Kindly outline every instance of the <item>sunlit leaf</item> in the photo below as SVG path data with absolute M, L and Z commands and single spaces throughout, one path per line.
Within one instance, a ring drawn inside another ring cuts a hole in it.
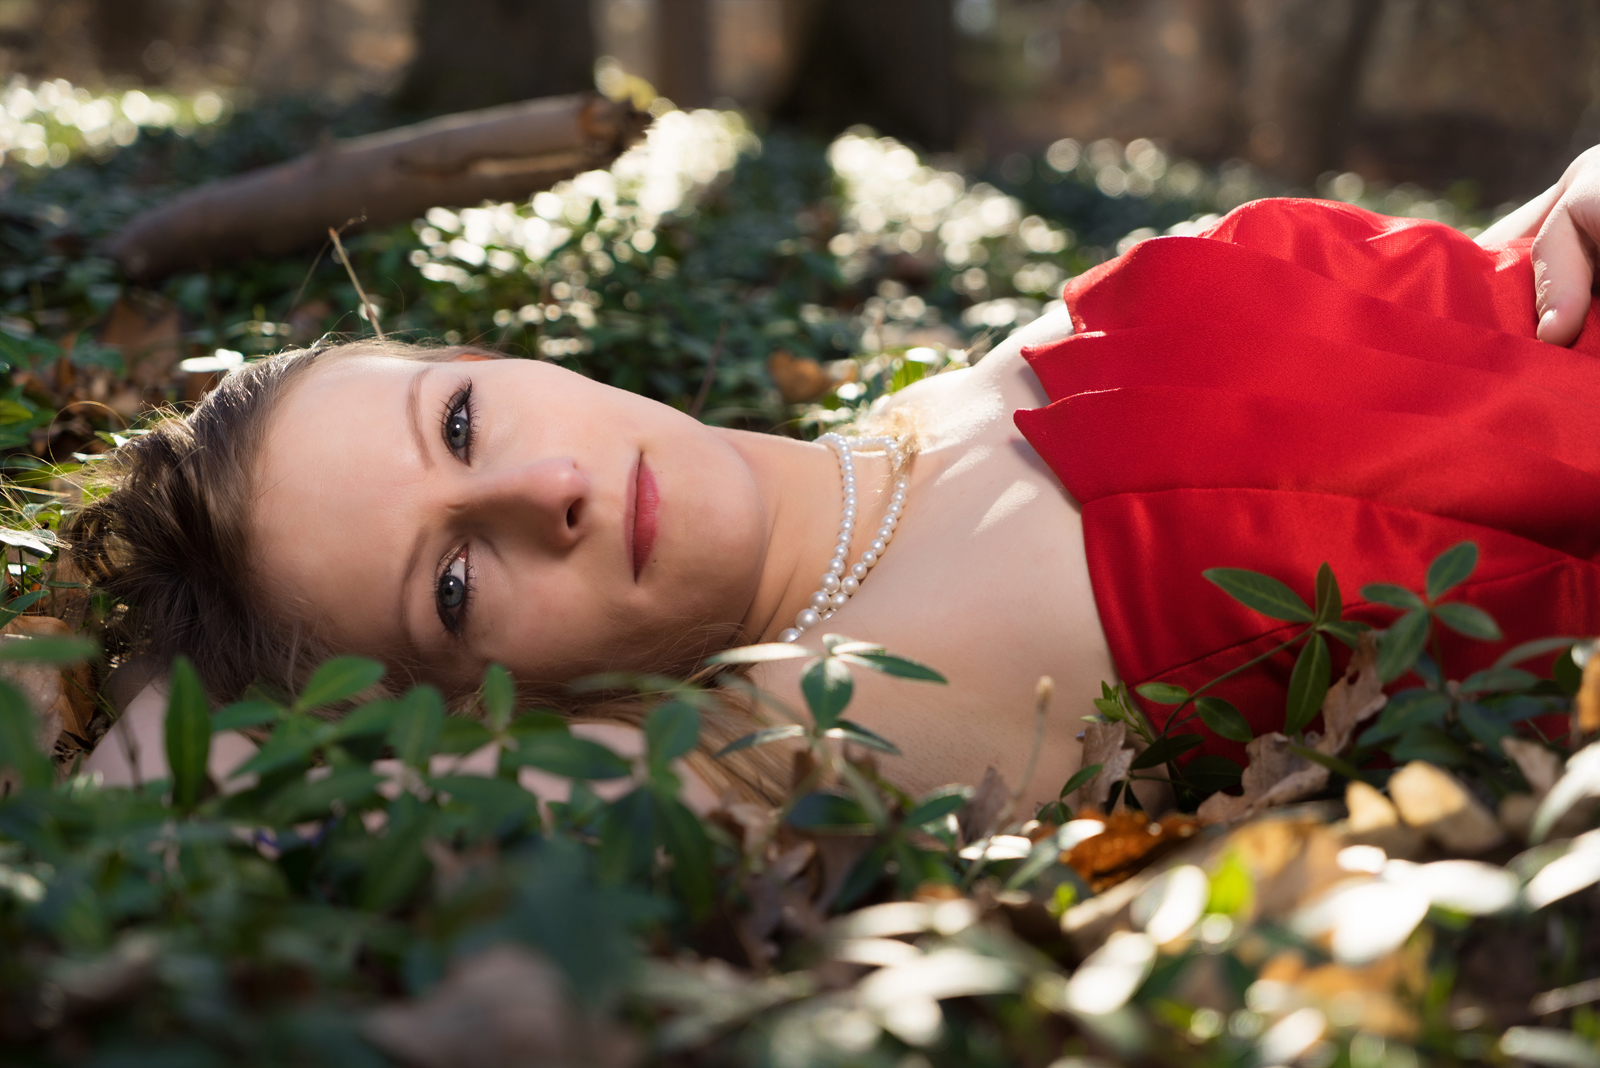
M 1380 635 L 1377 670 L 1385 683 L 1392 682 L 1412 668 L 1425 647 L 1428 638 L 1430 617 L 1427 610 L 1415 609 L 1404 614 Z
M 1474 606 L 1459 602 L 1435 605 L 1433 612 L 1439 622 L 1464 635 L 1483 641 L 1497 641 L 1504 637 L 1499 627 L 1487 613 Z
M 889 675 L 901 678 L 945 684 L 947 680 L 941 674 L 926 666 L 903 657 L 881 652 L 847 652 L 842 646 L 836 653 L 838 659 Z
M 1315 617 L 1310 607 L 1284 583 L 1269 576 L 1245 569 L 1227 568 L 1212 568 L 1203 572 L 1204 577 L 1218 586 L 1242 604 L 1272 618 L 1293 622 L 1312 622 Z
M 354 656 L 343 656 L 327 661 L 315 671 L 295 703 L 294 708 L 301 712 L 324 707 L 349 699 L 377 682 L 385 673 L 384 666 L 375 660 Z
M 179 655 L 171 664 L 169 698 L 165 721 L 165 747 L 173 785 L 173 802 L 181 809 L 191 809 L 199 800 L 207 781 L 207 765 L 212 733 L 211 711 L 205 692 L 189 659 Z
M 844 740 L 892 755 L 901 755 L 898 747 L 880 735 L 852 721 L 840 719 L 836 726 L 824 732 L 826 737 Z
M 659 706 L 650 713 L 645 722 L 645 734 L 651 761 L 663 765 L 690 752 L 698 741 L 700 729 L 700 713 L 687 703 L 671 701 Z
M 824 730 L 832 727 L 851 699 L 853 684 L 848 669 L 837 657 L 820 657 L 809 664 L 801 674 L 800 683 L 802 692 L 817 726 Z
M 1412 591 L 1397 585 L 1385 583 L 1375 583 L 1363 586 L 1360 591 L 1362 597 L 1367 601 L 1387 605 L 1405 611 L 1427 607 L 1425 601 Z
M 717 752 L 716 756 L 721 757 L 745 749 L 757 747 L 781 740 L 803 736 L 806 732 L 804 727 L 796 724 L 789 724 L 763 729 L 744 736 L 730 743 Z
M 1199 718 L 1208 728 L 1221 737 L 1233 741 L 1244 743 L 1251 741 L 1254 736 L 1252 728 L 1236 707 L 1224 699 L 1210 696 L 1197 698 L 1195 703 Z
M 1470 541 L 1463 541 L 1444 551 L 1429 565 L 1426 582 L 1428 600 L 1435 603 L 1448 591 L 1458 585 L 1471 575 L 1477 564 L 1479 552 L 1477 545 Z
M 1171 705 L 1179 705 L 1188 699 L 1190 693 L 1182 687 L 1167 683 L 1159 682 L 1150 682 L 1135 687 L 1135 691 L 1141 696 L 1158 704 Z
M 815 651 L 800 646 L 794 643 L 766 643 L 727 650 L 708 658 L 705 663 L 712 666 L 721 665 L 752 664 L 791 659 L 802 659 L 816 655 Z
M 1154 767 L 1175 759 L 1203 744 L 1205 740 L 1201 734 L 1185 733 L 1159 738 L 1141 753 L 1134 758 L 1130 766 L 1135 770 Z
M 1286 708 L 1285 732 L 1297 736 L 1318 715 L 1331 683 L 1331 657 L 1325 638 L 1319 633 L 1311 635 L 1298 656 L 1290 678 Z
M 1600 741 L 1588 745 L 1570 758 L 1562 775 L 1541 802 L 1532 821 L 1529 837 L 1531 844 L 1543 841 L 1557 821 L 1578 802 L 1586 798 L 1600 796 Z

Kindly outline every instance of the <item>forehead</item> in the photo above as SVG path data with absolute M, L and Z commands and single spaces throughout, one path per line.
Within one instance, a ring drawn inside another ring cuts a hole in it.
M 410 541 L 405 520 L 425 473 L 414 444 L 408 402 L 416 376 L 443 373 L 443 365 L 363 355 L 320 365 L 293 385 L 270 417 L 257 467 L 252 522 L 255 576 L 269 598 L 298 613 L 306 612 L 357 647 L 376 651 L 392 646 L 401 633 L 396 615 L 397 577 Z

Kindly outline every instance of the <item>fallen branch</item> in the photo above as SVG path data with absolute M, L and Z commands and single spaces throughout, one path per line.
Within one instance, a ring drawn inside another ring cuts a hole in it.
M 614 103 L 591 93 L 525 102 L 444 117 L 327 146 L 291 161 L 203 185 L 139 216 L 109 241 L 107 250 L 131 277 L 151 280 L 187 267 L 250 257 L 281 255 L 325 240 L 327 229 L 364 216 L 368 226 L 380 226 L 416 216 L 432 206 L 471 206 L 483 201 L 516 199 L 578 172 L 607 165 L 641 133 L 649 118 L 625 103 Z

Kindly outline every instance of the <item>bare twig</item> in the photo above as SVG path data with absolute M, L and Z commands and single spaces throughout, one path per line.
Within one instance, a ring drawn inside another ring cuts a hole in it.
M 368 297 L 360 283 L 340 239 L 339 232 L 330 226 L 328 232 L 338 258 L 345 268 L 367 313 L 378 340 L 384 340 L 385 336 L 378 319 L 378 314 L 376 308 Z
M 1005 826 L 1026 793 L 1034 776 L 1043 742 L 1047 712 L 1054 693 L 1054 682 L 1052 677 L 1046 675 L 1039 677 L 1035 694 L 1036 701 L 1034 738 L 1023 773 L 996 825 Z
M 707 367 L 697 394 L 687 413 L 693 418 L 699 418 L 709 395 L 726 333 L 727 321 L 723 320 L 719 328 L 719 332 L 709 355 Z

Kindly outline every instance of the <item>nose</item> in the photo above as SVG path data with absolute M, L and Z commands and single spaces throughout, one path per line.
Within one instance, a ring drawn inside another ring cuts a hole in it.
M 581 540 L 592 484 L 569 457 L 560 457 L 468 473 L 453 511 L 466 522 L 513 537 L 532 538 L 551 550 L 566 550 Z

